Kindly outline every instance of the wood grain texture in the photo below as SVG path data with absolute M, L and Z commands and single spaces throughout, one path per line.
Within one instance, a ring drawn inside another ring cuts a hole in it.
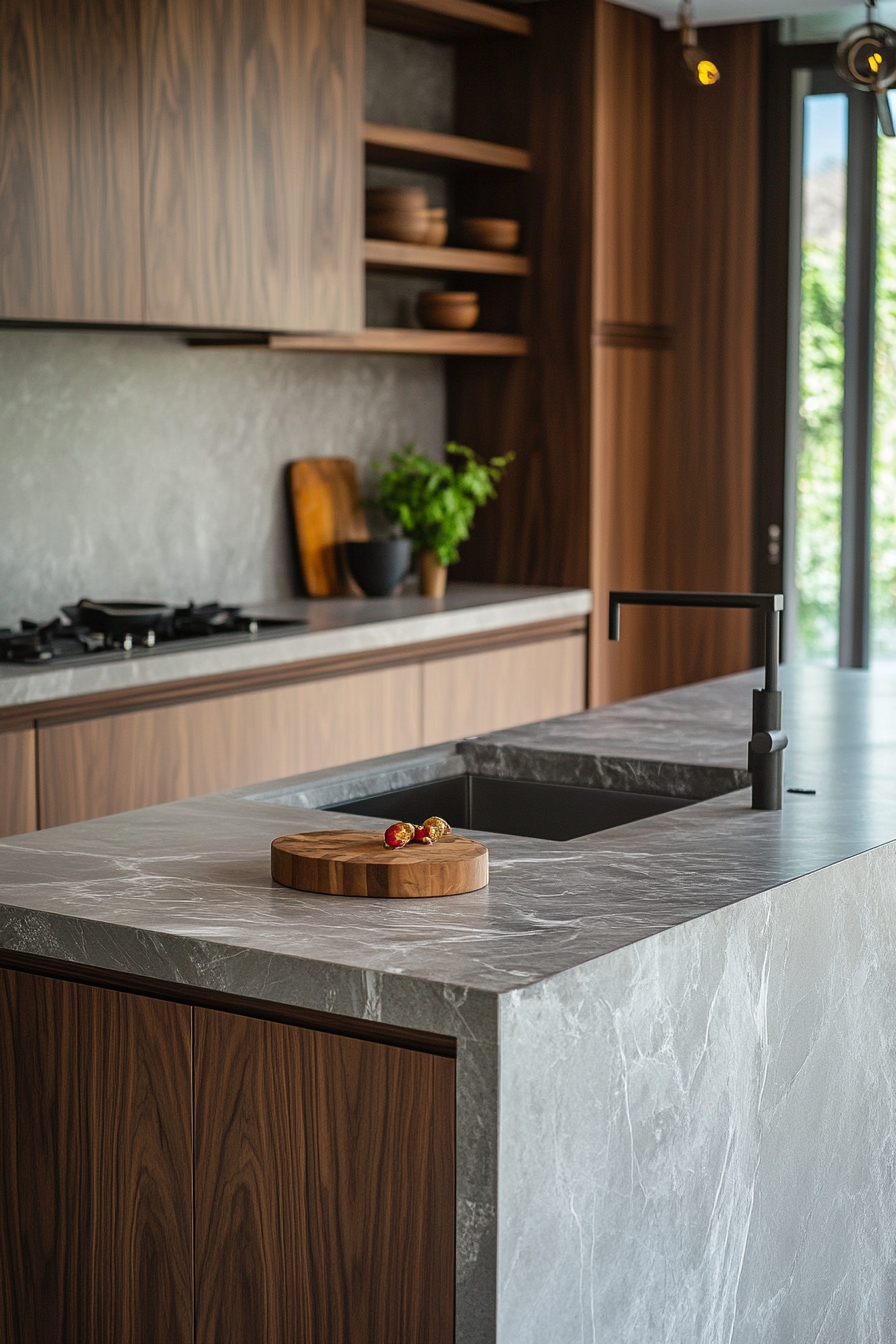
M 307 593 L 312 597 L 361 596 L 361 591 L 349 572 L 344 543 L 350 540 L 366 540 L 369 535 L 361 503 L 356 464 L 352 458 L 301 458 L 289 464 L 288 471 L 292 509 L 302 573 Z
M 454 1251 L 454 1060 L 202 1009 L 194 1013 L 196 1186 L 197 1344 L 323 1344 L 394 1344 L 400 1340 L 447 1344 L 453 1339 Z
M 41 826 L 49 827 L 381 755 L 421 746 L 420 667 L 412 664 L 313 682 L 48 726 L 39 733 Z
M 528 358 L 505 366 L 455 360 L 448 370 L 448 434 L 485 455 L 514 451 L 517 457 L 500 487 L 499 498 L 483 510 L 462 553 L 458 576 L 495 581 L 589 586 L 591 456 L 592 198 L 594 43 L 592 6 L 572 0 L 532 7 L 533 39 L 531 46 L 531 72 L 521 58 L 499 79 L 484 47 L 457 51 L 457 116 L 526 140 L 531 149 L 533 172 L 525 184 L 522 218 L 533 278 L 524 284 L 522 330 L 528 341 Z M 518 84 L 511 90 L 511 72 Z
M 149 323 L 273 330 L 353 330 L 362 323 L 362 190 L 360 133 L 363 77 L 363 0 L 232 0 L 145 0 L 142 6 L 143 98 L 143 181 L 146 264 L 146 319 Z
M 520 276 L 529 275 L 530 266 L 527 258 L 516 254 L 455 247 L 434 247 L 400 243 L 378 239 L 364 239 L 364 257 L 368 268 L 393 270 L 424 271 L 437 270 Z
M 7 1344 L 42 1344 L 55 1339 L 71 1344 L 188 1344 L 193 1338 L 190 1007 L 8 970 L 0 971 L 0 1073 L 3 1101 L 0 1111 L 0 1335 Z
M 748 667 L 750 617 L 741 613 L 637 611 L 618 645 L 605 641 L 606 595 L 610 588 L 740 589 L 751 584 L 751 484 L 754 455 L 755 294 L 757 249 L 759 30 L 757 25 L 712 31 L 712 49 L 726 75 L 712 91 L 687 84 L 673 35 L 662 35 L 653 20 L 611 4 L 599 3 L 597 41 L 595 195 L 595 308 L 592 586 L 595 592 L 590 697 L 593 703 L 620 699 Z
M 141 322 L 142 308 L 137 19 L 135 0 L 0 0 L 0 317 L 8 319 L 85 322 Z
M 366 328 L 360 332 L 343 336 L 329 335 L 299 336 L 271 336 L 270 348 L 277 351 L 310 350 L 341 352 L 460 355 L 475 356 L 521 356 L 527 353 L 527 342 L 523 336 L 474 331 L 468 332 L 381 328 Z
M 423 666 L 423 745 L 429 745 L 456 738 L 515 726 L 582 710 L 585 706 L 586 676 L 586 636 L 574 635 L 561 639 L 428 662 Z
M 524 15 L 480 3 L 476 0 L 368 0 L 365 19 L 369 25 L 395 31 L 435 38 L 469 37 L 478 33 L 484 28 L 526 37 L 531 35 L 531 24 Z
M 482 845 L 465 837 L 448 835 L 432 846 L 411 844 L 400 850 L 387 851 L 380 831 L 325 831 L 277 837 L 271 844 L 271 869 L 273 878 L 281 884 L 302 891 L 356 897 L 424 898 L 456 895 L 476 891 L 488 884 L 488 851 Z
M 372 162 L 392 162 L 421 167 L 436 164 L 444 171 L 446 165 L 452 162 L 488 166 L 527 172 L 532 168 L 532 159 L 527 150 L 508 145 L 493 143 L 469 137 L 366 122 L 363 128 L 363 138 Z M 391 155 L 380 152 L 375 151 L 391 151 Z
M 37 762 L 36 733 L 32 727 L 17 731 L 0 733 L 0 837 L 35 831 L 38 827 L 37 796 Z

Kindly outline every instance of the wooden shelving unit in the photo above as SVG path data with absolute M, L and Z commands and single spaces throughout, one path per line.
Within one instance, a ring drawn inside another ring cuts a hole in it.
M 363 128 L 363 136 L 369 162 L 393 166 L 445 170 L 456 164 L 475 165 L 526 172 L 531 170 L 531 154 L 526 150 L 466 137 L 366 122 Z
M 489 31 L 523 37 L 531 36 L 531 21 L 524 15 L 468 0 L 382 0 L 367 0 L 367 22 L 373 26 L 404 33 L 448 40 L 480 35 Z
M 352 353 L 489 356 L 521 356 L 527 353 L 527 342 L 524 336 L 477 331 L 465 332 L 373 327 L 356 333 L 307 335 L 271 335 L 267 346 L 273 351 L 322 351 Z
M 531 274 L 528 258 L 514 254 L 450 247 L 431 247 L 367 238 L 364 242 L 364 259 L 369 269 L 412 271 L 457 272 L 522 277 Z

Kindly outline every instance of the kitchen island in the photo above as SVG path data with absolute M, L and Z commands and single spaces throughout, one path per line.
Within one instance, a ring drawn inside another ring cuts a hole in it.
M 9 975 L 43 970 L 145 994 L 200 1015 L 217 1003 L 274 1016 L 292 1011 L 318 1034 L 386 1042 L 388 1048 L 454 1062 L 454 1337 L 463 1344 L 562 1344 L 583 1339 L 623 1344 L 877 1340 L 889 1337 L 896 1312 L 896 1097 L 893 1086 L 896 1026 L 896 673 L 784 668 L 787 787 L 782 813 L 752 812 L 744 767 L 755 672 L 450 745 L 13 839 L 0 845 L 0 939 Z M 489 834 L 490 886 L 466 896 L 416 902 L 312 896 L 275 887 L 269 876 L 269 841 L 286 832 L 379 824 L 322 808 L 464 773 L 697 798 L 679 810 L 565 842 Z M 437 1064 L 426 1095 L 444 1101 L 446 1076 Z M 435 1136 L 446 1131 L 435 1101 L 427 1122 Z M 431 1340 L 452 1337 L 443 1320 Z

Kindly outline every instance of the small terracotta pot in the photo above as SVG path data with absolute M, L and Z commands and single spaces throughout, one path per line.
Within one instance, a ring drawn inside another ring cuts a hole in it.
M 438 562 L 435 551 L 425 550 L 420 554 L 419 583 L 420 594 L 425 597 L 440 598 L 445 594 L 447 578 L 447 566 L 442 565 Z
M 368 189 L 365 194 L 366 209 L 368 213 L 396 211 L 424 211 L 429 207 L 426 188 L 408 187 L 393 189 Z
M 368 212 L 366 219 L 366 236 L 413 244 L 424 244 L 431 227 L 431 223 L 428 210 L 395 210 L 375 212 Z
M 478 294 L 471 292 L 449 291 L 427 291 L 420 294 L 417 301 L 417 316 L 423 328 L 449 330 L 468 330 L 474 327 L 479 317 Z
M 441 207 L 434 207 L 427 210 L 429 224 L 427 234 L 424 240 L 426 245 L 438 247 L 445 245 L 448 233 L 447 214 L 446 208 Z
M 517 220 L 486 217 L 462 218 L 460 225 L 461 239 L 467 247 L 504 252 L 513 252 L 519 244 L 520 225 Z

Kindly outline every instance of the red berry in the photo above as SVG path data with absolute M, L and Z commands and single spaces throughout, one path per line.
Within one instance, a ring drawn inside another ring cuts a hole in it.
M 408 822 L 396 822 L 388 827 L 384 834 L 384 846 L 390 849 L 396 849 L 406 846 L 415 835 L 415 828 Z
M 415 827 L 414 842 L 422 844 L 429 845 L 433 843 L 434 839 L 428 827 L 425 823 L 424 825 Z

